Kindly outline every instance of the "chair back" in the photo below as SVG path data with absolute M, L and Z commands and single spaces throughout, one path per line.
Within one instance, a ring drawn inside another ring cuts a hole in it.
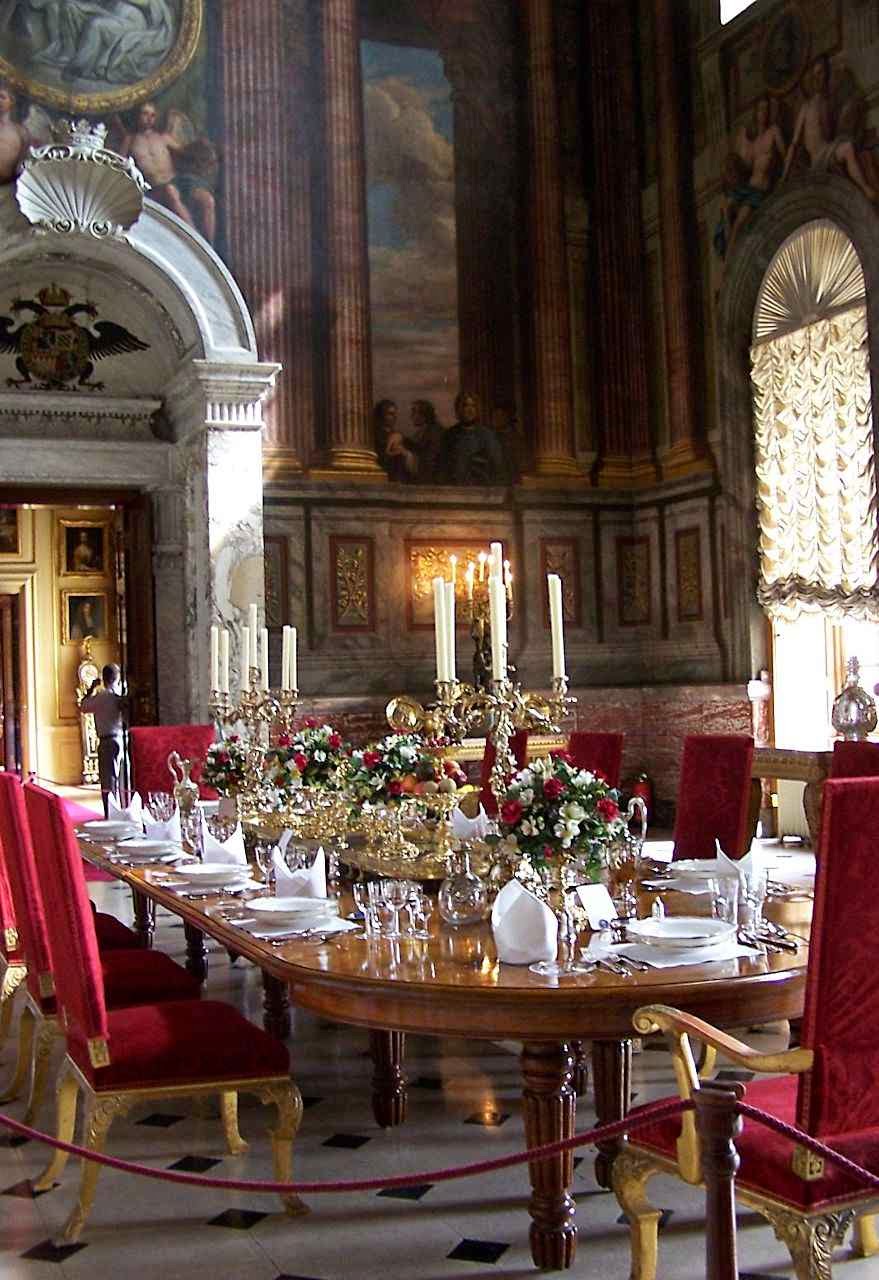
M 27 783 L 23 788 L 43 894 L 57 998 L 62 1011 L 68 1040 L 81 1044 L 95 1067 L 107 1064 L 107 1018 L 102 970 L 91 906 L 87 893 L 82 861 L 77 842 L 60 797 L 32 783 Z
M 601 776 L 611 788 L 618 788 L 620 781 L 624 740 L 625 735 L 621 733 L 585 732 L 576 731 L 571 733 L 567 748 L 575 766 Z
M 684 741 L 674 834 L 673 859 L 715 858 L 715 839 L 730 858 L 741 858 L 750 846 L 749 801 L 754 746 L 752 737 L 741 735 L 690 735 Z
M 833 755 L 830 772 L 830 778 L 858 778 L 879 776 L 879 744 L 866 741 L 853 741 L 839 740 L 834 743 Z
M 493 742 L 487 736 L 481 765 L 480 784 L 480 800 L 487 814 L 494 817 L 498 811 L 498 806 L 490 785 L 491 772 L 494 766 L 496 754 Z M 516 761 L 517 770 L 524 768 L 527 762 L 528 731 L 523 729 L 515 732 L 510 739 L 510 748 Z
M 0 836 L 20 938 L 28 970 L 27 983 L 30 992 L 39 1005 L 52 996 L 54 989 L 47 925 L 22 786 L 17 775 L 0 771 Z
M 174 750 L 182 757 L 192 761 L 191 778 L 198 784 L 200 797 L 204 799 L 216 799 L 217 792 L 201 783 L 201 775 L 206 753 L 215 739 L 214 727 L 208 723 L 133 727 L 129 730 L 132 762 L 133 784 L 145 800 L 148 791 L 172 791 L 173 779 L 167 763 L 169 754 Z
M 802 1044 L 814 1051 L 814 1067 L 800 1078 L 796 1122 L 815 1137 L 837 1135 L 879 1127 L 879 966 L 876 962 L 876 940 L 879 935 L 879 895 L 873 891 L 879 858 L 879 779 L 833 779 L 825 783 L 802 1037 Z
M 0 954 L 8 961 L 20 953 L 21 946 L 15 908 L 6 863 L 5 841 L 0 827 Z

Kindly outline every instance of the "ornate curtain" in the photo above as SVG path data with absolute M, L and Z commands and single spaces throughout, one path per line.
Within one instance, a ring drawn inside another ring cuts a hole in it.
M 834 224 L 810 223 L 784 244 L 770 265 L 757 300 L 752 351 L 760 563 L 758 599 L 770 615 L 792 618 L 806 611 L 879 619 L 877 512 L 868 338 L 863 275 L 854 246 Z

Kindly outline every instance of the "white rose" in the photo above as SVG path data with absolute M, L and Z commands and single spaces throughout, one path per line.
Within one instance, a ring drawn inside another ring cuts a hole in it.
M 528 807 L 533 803 L 534 797 L 534 792 L 531 787 L 527 787 L 519 792 L 518 797 L 523 806 Z
M 570 801 L 561 807 L 560 812 L 560 816 L 567 821 L 580 822 L 586 817 L 586 813 L 582 806 L 575 801 Z

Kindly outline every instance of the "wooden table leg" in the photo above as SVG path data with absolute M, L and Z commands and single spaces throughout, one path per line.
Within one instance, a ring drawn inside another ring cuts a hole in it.
M 263 1026 L 268 1033 L 279 1040 L 285 1040 L 291 1034 L 291 1021 L 288 986 L 286 982 L 262 970 L 263 994 Z
M 576 1096 L 580 1097 L 585 1095 L 588 1089 L 588 1067 L 586 1046 L 582 1040 L 575 1040 L 570 1043 L 574 1059 L 573 1085 Z
M 521 1063 L 523 1086 L 526 1144 L 531 1147 L 573 1136 L 576 1100 L 572 1082 L 574 1059 L 568 1043 L 528 1043 L 523 1044 Z M 572 1266 L 576 1250 L 575 1203 L 569 1192 L 573 1176 L 573 1151 L 529 1165 L 532 1192 L 528 1208 L 531 1216 L 530 1241 L 534 1264 L 544 1270 L 568 1269 Z
M 186 944 L 186 970 L 202 984 L 206 981 L 208 974 L 208 953 L 205 944 L 205 935 L 198 927 L 188 921 L 184 921 L 184 932 Z
M 632 1041 L 627 1039 L 623 1040 L 594 1041 L 592 1047 L 593 1080 L 596 1116 L 599 1126 L 624 1118 L 631 1106 Z M 611 1188 L 611 1170 L 619 1145 L 618 1140 L 598 1143 L 595 1169 L 597 1182 L 604 1188 Z
M 370 1031 L 370 1048 L 374 1066 L 372 1099 L 374 1116 L 379 1126 L 385 1128 L 397 1126 L 405 1122 L 407 1109 L 407 1084 L 403 1067 L 405 1043 L 405 1033 L 375 1029 Z
M 155 926 L 155 904 L 152 900 L 139 890 L 132 888 L 133 911 L 134 917 L 134 931 L 138 936 L 139 944 L 145 948 L 152 948 Z

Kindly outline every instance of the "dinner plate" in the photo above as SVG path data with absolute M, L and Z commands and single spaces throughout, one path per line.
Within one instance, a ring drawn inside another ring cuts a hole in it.
M 131 838 L 125 838 L 119 841 L 119 852 L 126 855 L 133 854 L 141 856 L 151 853 L 162 853 L 181 852 L 182 848 L 181 843 L 169 840 L 135 836 Z
M 669 950 L 682 950 L 710 946 L 735 937 L 736 930 L 734 925 L 722 920 L 698 917 L 677 916 L 660 919 L 649 918 L 627 924 L 625 933 L 634 941 Z
M 136 833 L 138 829 L 137 824 L 130 821 L 115 819 L 97 819 L 87 821 L 81 824 L 82 830 L 91 834 L 105 836 L 109 838 L 119 838 Z
M 258 917 L 263 917 L 267 920 L 276 920 L 307 916 L 321 916 L 336 915 L 338 911 L 338 903 L 336 899 L 296 896 L 255 898 L 247 902 L 247 910 Z
M 709 859 L 684 859 L 671 861 L 668 865 L 668 872 L 673 877 L 690 877 L 703 879 L 720 876 L 734 874 L 728 864 L 721 864 L 719 860 L 715 858 Z
M 179 875 L 188 882 L 205 888 L 224 886 L 247 880 L 250 874 L 249 866 L 238 864 L 210 863 L 193 863 L 180 870 Z

